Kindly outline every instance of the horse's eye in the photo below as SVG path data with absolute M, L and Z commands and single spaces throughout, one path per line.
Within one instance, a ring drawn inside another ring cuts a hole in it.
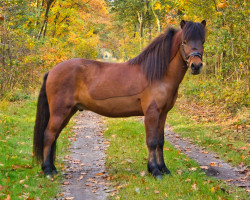
M 184 39 L 183 44 L 187 44 L 187 41 L 185 40 Z

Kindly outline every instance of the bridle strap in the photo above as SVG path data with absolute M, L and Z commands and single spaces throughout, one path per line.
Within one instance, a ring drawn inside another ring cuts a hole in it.
M 187 56 L 185 52 L 183 42 L 182 43 L 182 48 L 184 55 L 186 64 L 188 65 L 189 62 L 188 61 L 190 57 L 192 58 L 196 56 L 198 56 L 201 60 L 202 62 L 202 54 L 201 54 L 198 52 L 191 53 L 191 54 Z

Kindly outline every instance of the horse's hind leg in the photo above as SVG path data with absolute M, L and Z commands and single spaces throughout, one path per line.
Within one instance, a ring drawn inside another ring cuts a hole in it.
M 56 170 L 56 169 L 53 162 L 54 162 L 56 144 L 56 140 L 58 137 L 61 131 L 67 124 L 70 119 L 76 111 L 74 107 L 66 107 L 64 108 L 60 107 L 59 109 L 55 109 L 50 113 L 50 117 L 48 125 L 45 131 L 44 140 L 43 159 L 42 168 L 44 172 L 45 175 L 50 175 L 57 171 Z
M 73 107 L 73 108 L 68 116 L 67 116 L 62 125 L 56 136 L 55 140 L 52 145 L 51 148 L 50 154 L 49 156 L 52 172 L 52 174 L 56 174 L 57 172 L 57 170 L 54 164 L 55 159 L 56 145 L 56 141 L 59 136 L 60 133 L 63 129 L 68 123 L 72 116 L 76 113 L 78 109 L 75 107 Z

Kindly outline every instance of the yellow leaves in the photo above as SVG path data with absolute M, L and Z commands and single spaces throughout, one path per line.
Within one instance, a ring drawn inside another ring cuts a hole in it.
M 183 20 L 188 20 L 189 16 L 188 17 L 185 13 L 185 15 L 183 15 Z
M 215 188 L 213 186 L 210 190 L 210 192 L 214 193 L 215 192 Z
M 88 37 L 86 38 L 91 37 L 93 36 L 93 30 L 88 31 L 85 35 L 85 37 Z
M 165 8 L 168 12 L 171 8 L 171 6 L 170 5 L 166 5 Z
M 161 10 L 161 3 L 160 2 L 156 2 L 154 6 L 154 10 Z
M 219 8 L 223 8 L 227 7 L 228 3 L 227 1 L 224 1 L 217 4 L 218 9 Z

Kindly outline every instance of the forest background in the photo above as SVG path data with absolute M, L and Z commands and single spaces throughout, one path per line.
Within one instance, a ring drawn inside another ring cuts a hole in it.
M 204 1 L 196 0 L 0 0 L 0 100 L 16 101 L 27 98 L 40 86 L 43 74 L 58 63 L 68 59 L 77 57 L 95 59 L 103 59 L 103 52 L 110 52 L 117 61 L 125 61 L 135 56 L 155 37 L 165 29 L 172 27 L 179 28 L 179 23 L 181 19 L 199 22 L 205 19 L 207 23 L 207 35 L 204 56 L 204 65 L 201 75 L 195 76 L 187 75 L 181 88 L 180 96 L 185 105 L 193 106 L 182 106 L 189 112 L 203 112 L 199 117 L 207 113 L 206 120 L 213 120 L 227 123 L 230 128 L 241 130 L 249 129 L 249 9 L 249 0 L 208 0 Z

